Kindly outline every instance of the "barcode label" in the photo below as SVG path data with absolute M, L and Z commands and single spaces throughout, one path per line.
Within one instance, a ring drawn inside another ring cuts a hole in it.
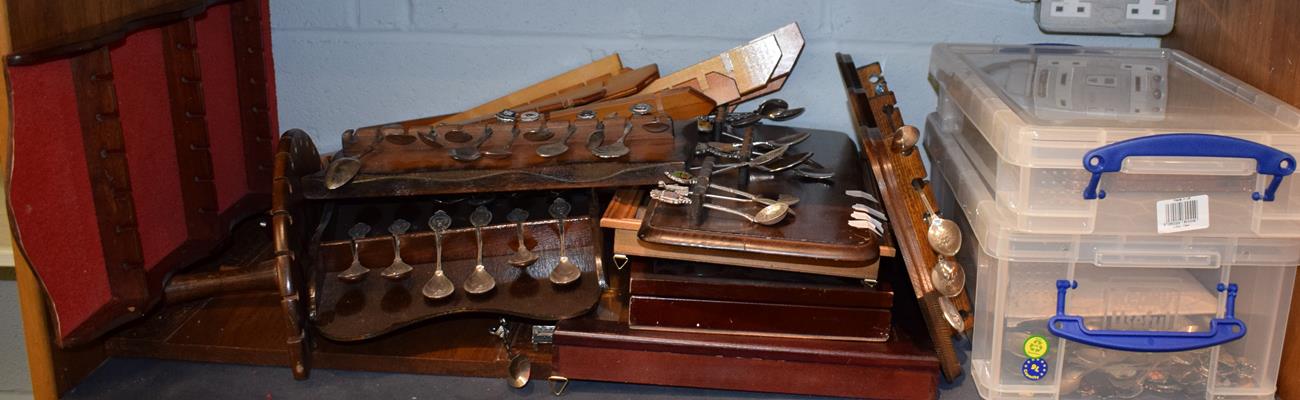
M 1208 195 L 1200 195 L 1159 201 L 1156 204 L 1157 226 L 1158 233 L 1172 233 L 1203 229 L 1209 228 L 1209 212 Z

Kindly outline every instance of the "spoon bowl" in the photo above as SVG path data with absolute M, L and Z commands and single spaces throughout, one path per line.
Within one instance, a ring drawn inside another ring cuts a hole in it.
M 963 269 L 956 263 L 945 257 L 939 257 L 931 271 L 931 283 L 939 293 L 947 297 L 953 297 L 958 295 L 964 290 L 965 280 L 965 274 Z
M 789 212 L 790 211 L 789 204 L 778 202 L 766 206 L 757 213 L 754 218 L 754 222 L 763 225 L 773 225 L 782 221 Z
M 531 374 L 531 362 L 530 358 L 523 354 L 515 354 L 510 360 L 508 369 L 509 375 L 507 382 L 512 388 L 519 389 L 525 387 L 529 382 Z
M 931 246 L 935 252 L 945 256 L 953 257 L 959 252 L 961 245 L 961 233 L 960 228 L 956 223 L 951 220 L 936 216 L 933 216 L 927 229 L 927 238 Z
M 551 282 L 557 285 L 565 285 L 577 281 L 581 274 L 581 270 L 566 256 L 562 256 L 556 266 L 549 275 L 548 278 Z
M 576 125 L 570 123 L 567 129 L 567 132 L 563 138 L 559 141 L 542 145 L 536 149 L 536 153 L 540 156 L 546 158 L 552 158 L 566 153 L 569 149 L 567 142 L 577 130 Z

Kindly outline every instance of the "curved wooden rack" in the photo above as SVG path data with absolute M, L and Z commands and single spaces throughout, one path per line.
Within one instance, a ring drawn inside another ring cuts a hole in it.
M 7 0 L 13 52 L 6 57 L 8 65 L 27 65 L 84 53 L 119 41 L 132 32 L 200 15 L 210 7 L 230 0 Z

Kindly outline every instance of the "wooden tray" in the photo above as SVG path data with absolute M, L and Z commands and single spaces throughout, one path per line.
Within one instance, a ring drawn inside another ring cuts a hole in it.
M 521 137 L 511 144 L 512 157 L 504 159 L 483 158 L 469 162 L 456 161 L 448 155 L 448 149 L 467 145 L 447 142 L 444 135 L 452 126 L 437 127 L 438 138 L 434 146 L 424 137 L 432 127 L 411 128 L 404 139 L 381 141 L 374 152 L 363 157 L 361 171 L 347 184 L 331 191 L 325 185 L 325 171 L 304 178 L 304 193 L 308 199 L 337 199 L 544 190 L 650 185 L 656 183 L 665 171 L 681 169 L 695 141 L 694 124 L 688 121 L 677 121 L 672 131 L 656 133 L 645 131 L 643 125 L 656 119 L 653 115 L 632 117 L 633 128 L 625 143 L 631 150 L 627 156 L 614 159 L 600 159 L 586 149 L 586 138 L 596 129 L 597 121 L 575 121 L 577 132 L 568 139 L 569 151 L 553 159 L 537 156 L 536 149 L 542 145 L 564 139 L 569 122 L 549 121 L 547 126 L 555 136 L 546 142 L 532 142 Z M 511 137 L 511 124 L 495 123 L 471 125 L 460 128 L 473 136 L 471 144 L 479 139 L 488 125 L 494 133 L 479 149 L 486 149 L 505 144 Z M 356 133 L 358 139 L 346 145 L 343 151 L 358 152 L 372 142 L 379 129 L 363 128 Z M 605 119 L 605 143 L 612 143 L 623 135 L 626 118 Z M 519 130 L 524 133 L 542 124 L 538 122 L 519 122 Z M 665 117 L 662 121 L 673 122 Z
M 812 152 L 816 161 L 837 173 L 832 182 L 804 180 L 786 172 L 767 179 L 755 170 L 747 187 L 738 187 L 737 173 L 723 173 L 712 177 L 712 182 L 719 185 L 742 189 L 758 195 L 773 198 L 782 193 L 795 195 L 802 200 L 791 209 L 798 213 L 773 226 L 763 226 L 751 223 L 739 217 L 707 209 L 701 223 L 696 224 L 690 216 L 689 206 L 671 205 L 653 202 L 648 206 L 646 216 L 638 232 L 638 237 L 645 242 L 656 244 L 802 258 L 816 260 L 854 263 L 860 265 L 873 263 L 879 258 L 878 237 L 873 233 L 848 226 L 853 204 L 863 200 L 844 195 L 846 190 L 862 190 L 867 182 L 853 142 L 843 133 L 820 130 L 810 130 L 776 126 L 759 126 L 754 134 L 755 140 L 770 140 L 803 131 L 813 133 L 810 138 L 788 150 L 788 154 Z M 753 213 L 760 207 L 728 201 L 727 205 Z
M 552 321 L 584 314 L 596 304 L 601 288 L 600 257 L 601 241 L 595 222 L 589 217 L 596 207 L 589 192 L 568 192 L 563 196 L 573 204 L 576 215 L 566 219 L 566 247 L 569 258 L 583 271 L 577 282 L 564 286 L 554 285 L 546 278 L 558 261 L 558 224 L 545 213 L 551 195 L 547 193 L 528 194 L 511 199 L 501 197 L 488 204 L 494 214 L 493 224 L 484 228 L 484 265 L 497 282 L 494 290 L 482 295 L 469 295 L 461 286 L 474 269 L 476 247 L 473 229 L 466 219 L 473 207 L 472 199 L 453 204 L 437 205 L 433 199 L 405 199 L 399 202 L 346 202 L 327 206 L 326 221 L 319 234 L 319 246 L 315 251 L 314 298 L 311 314 L 318 333 L 327 338 L 340 341 L 363 340 L 381 335 L 423 320 L 460 313 L 483 312 L 514 316 L 534 320 Z M 402 236 L 402 258 L 416 268 L 407 279 L 395 282 L 379 277 L 379 271 L 393 261 L 393 248 L 390 236 L 371 231 L 374 236 L 359 240 L 360 261 L 372 271 L 360 282 L 348 283 L 336 278 L 351 262 L 350 244 L 343 233 L 356 222 L 364 220 L 380 232 L 399 216 L 413 222 L 413 231 Z M 453 215 L 453 227 L 443 236 L 443 270 L 458 288 L 449 298 L 428 301 L 421 293 L 422 286 L 434 275 L 434 236 L 425 223 L 436 207 Z M 533 217 L 525 226 L 525 241 L 541 258 L 527 268 L 513 267 L 506 262 L 517 243 L 515 225 L 504 221 L 506 213 L 515 205 L 527 209 Z
M 795 394 L 868 398 L 932 399 L 937 396 L 938 362 L 916 319 L 900 318 L 889 340 L 884 342 L 864 342 L 694 333 L 631 329 L 627 324 L 626 300 L 606 296 L 595 314 L 559 322 L 555 331 L 552 367 L 556 376 L 569 380 L 587 380 Z
M 650 243 L 639 239 L 636 232 L 640 228 L 650 201 L 644 190 L 626 189 L 616 192 L 600 221 L 600 227 L 614 229 L 613 250 L 617 256 L 636 256 L 707 263 L 852 278 L 874 283 L 878 278 L 880 264 L 879 260 L 868 264 L 828 261 L 794 257 L 748 253 L 739 251 L 719 250 L 668 245 Z M 895 249 L 882 244 L 878 250 L 883 257 L 892 257 Z
M 723 334 L 844 340 L 883 341 L 889 339 L 893 293 L 885 287 L 870 288 L 858 280 L 778 271 L 725 266 L 704 263 L 636 258 L 630 262 L 630 282 L 629 323 L 632 328 Z

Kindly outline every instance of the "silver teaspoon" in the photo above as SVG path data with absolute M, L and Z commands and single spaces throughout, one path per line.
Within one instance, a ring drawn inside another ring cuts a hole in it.
M 570 122 L 566 133 L 559 141 L 542 145 L 536 149 L 536 153 L 540 156 L 546 158 L 552 158 L 566 153 L 569 149 L 567 143 L 570 138 L 576 133 L 577 129 L 576 125 Z
M 470 220 L 475 229 L 477 248 L 476 265 L 474 271 L 464 285 L 466 292 L 473 294 L 482 294 L 490 291 L 494 288 L 496 283 L 493 277 L 486 271 L 486 267 L 483 263 L 483 250 L 482 227 L 490 223 L 492 216 L 491 212 L 485 207 L 479 206 L 471 213 Z
M 507 220 L 512 223 L 516 224 L 518 245 L 514 255 L 507 260 L 509 264 L 520 267 L 525 267 L 534 263 L 539 257 L 527 248 L 524 235 L 524 228 L 523 223 L 527 220 L 529 213 L 522 209 L 516 208 L 507 215 Z
M 559 226 L 559 262 L 549 275 L 548 279 L 554 284 L 559 285 L 565 285 L 578 280 L 581 276 L 581 272 L 579 268 L 571 262 L 566 253 L 565 226 L 565 219 L 571 211 L 571 205 L 561 198 L 554 201 L 548 210 L 551 216 L 556 219 Z
M 371 227 L 364 223 L 357 223 L 347 232 L 351 239 L 350 244 L 352 256 L 352 262 L 350 267 L 338 274 L 338 279 L 347 282 L 354 282 L 359 280 L 364 277 L 369 270 L 362 265 L 359 260 L 359 249 L 358 240 L 365 237 L 370 231 Z
M 434 275 L 425 285 L 422 290 L 422 294 L 426 297 L 432 299 L 442 299 L 452 294 L 455 290 L 455 286 L 451 280 L 445 276 L 442 266 L 441 260 L 442 248 L 442 238 L 446 230 L 451 224 L 451 217 L 445 212 L 439 209 L 429 219 L 428 224 L 434 233 L 435 239 L 435 270 Z
M 389 226 L 388 231 L 392 236 L 394 247 L 394 260 L 392 264 L 380 272 L 382 277 L 392 280 L 400 280 L 406 278 L 413 269 L 410 265 L 403 261 L 401 254 L 401 245 L 400 236 L 406 233 L 412 225 L 403 219 L 397 219 Z
M 611 144 L 597 147 L 592 153 L 600 158 L 616 158 L 624 156 L 628 154 L 631 150 L 625 145 L 625 141 L 633 129 L 633 125 L 630 118 L 625 121 L 623 133 L 618 140 Z
M 479 147 L 490 138 L 493 132 L 490 126 L 485 126 L 483 133 L 479 139 L 468 145 L 454 148 L 449 151 L 451 157 L 455 160 L 465 162 L 474 161 L 481 158 L 482 154 L 479 150 Z

